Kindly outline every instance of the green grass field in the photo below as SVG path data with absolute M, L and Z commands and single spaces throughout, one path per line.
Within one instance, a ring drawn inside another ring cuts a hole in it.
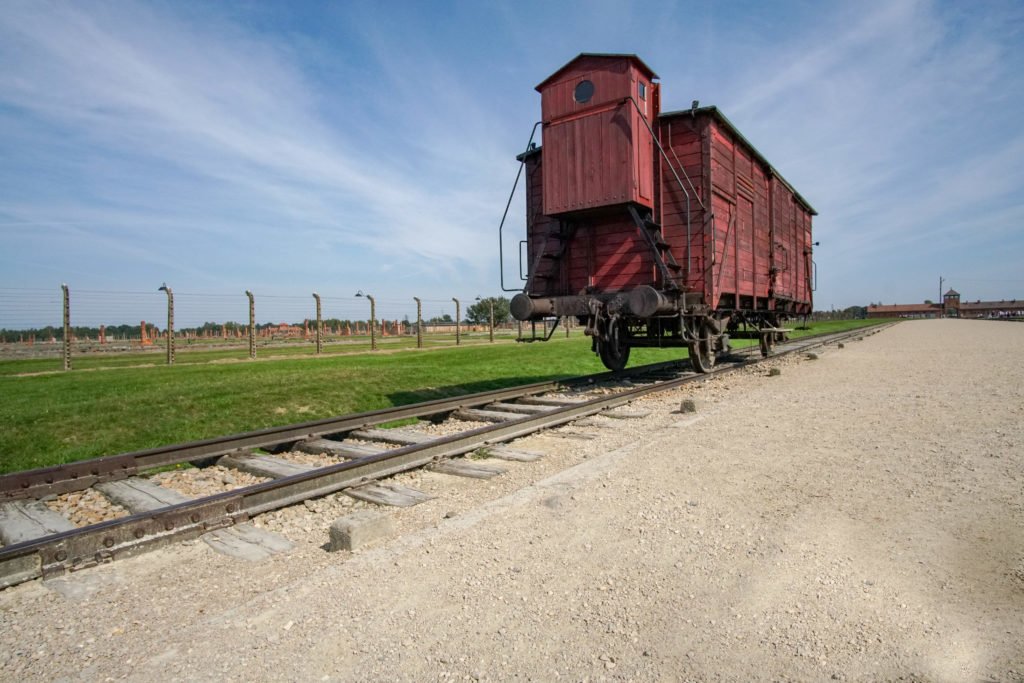
M 548 343 L 518 344 L 510 342 L 382 353 L 365 352 L 340 355 L 264 356 L 267 360 L 224 362 L 217 351 L 199 352 L 174 366 L 126 364 L 120 367 L 112 356 L 90 371 L 76 363 L 75 371 L 29 374 L 32 361 L 0 361 L 0 472 L 9 472 L 250 430 L 515 385 L 604 371 L 603 367 L 589 349 L 590 339 L 579 336 L 567 339 L 558 332 Z M 685 357 L 682 349 L 634 349 L 629 366 Z M 810 331 L 798 330 L 794 336 L 846 329 L 880 321 L 813 322 Z M 162 357 L 145 354 L 149 361 L 158 363 Z M 735 346 L 752 343 L 740 339 Z

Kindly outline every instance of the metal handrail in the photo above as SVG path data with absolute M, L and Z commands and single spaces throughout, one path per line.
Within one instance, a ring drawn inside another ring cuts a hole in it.
M 517 288 L 506 288 L 504 281 L 503 256 L 503 239 L 502 235 L 504 225 L 511 203 L 525 164 L 525 155 L 531 151 L 534 137 L 537 129 L 543 122 L 539 121 L 534 124 L 523 156 L 511 191 L 499 226 L 499 262 L 501 285 L 502 291 L 506 292 L 521 291 Z
M 651 135 L 653 141 L 658 148 L 662 156 L 687 200 L 687 233 L 686 254 L 687 258 L 686 281 L 689 282 L 692 268 L 691 257 L 691 228 L 690 205 L 691 196 L 687 191 L 667 154 L 644 115 L 636 100 L 630 95 L 627 99 L 632 103 L 634 107 L 640 115 L 640 118 Z

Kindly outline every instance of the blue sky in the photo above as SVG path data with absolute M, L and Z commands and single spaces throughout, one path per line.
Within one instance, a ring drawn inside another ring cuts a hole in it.
M 535 85 L 581 51 L 638 53 L 661 77 L 664 110 L 687 107 L 693 98 L 719 107 L 821 213 L 815 223 L 819 277 L 816 308 L 935 299 L 941 274 L 967 298 L 1024 298 L 1024 41 L 1021 3 L 839 2 L 616 2 L 58 3 L 9 1 L 0 10 L 0 328 L 8 302 L 23 288 L 152 292 L 165 281 L 178 292 L 240 294 L 244 289 L 306 301 L 315 289 L 342 302 L 360 289 L 374 293 L 389 317 L 413 312 L 412 295 L 429 298 L 428 313 L 453 312 L 448 300 L 498 293 L 497 227 L 529 130 L 540 113 Z M 512 232 L 522 231 L 522 194 L 513 202 Z

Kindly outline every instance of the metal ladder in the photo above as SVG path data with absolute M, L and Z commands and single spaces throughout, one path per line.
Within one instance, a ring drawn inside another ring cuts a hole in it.
M 555 263 L 562 258 L 576 230 L 576 224 L 559 221 L 557 227 L 550 228 L 544 238 L 544 245 L 536 254 L 530 267 L 524 291 L 531 292 L 536 279 L 552 279 L 556 271 Z M 540 274 L 539 269 L 540 265 L 544 259 L 551 261 L 551 265 L 547 274 Z M 556 243 L 553 249 L 548 249 L 553 239 Z
M 665 241 L 662 231 L 661 226 L 653 221 L 649 214 L 642 216 L 634 205 L 629 205 L 628 210 L 639 231 L 643 235 L 661 275 L 664 286 L 668 289 L 681 289 L 680 285 L 682 266 L 678 264 L 670 249 L 670 245 Z

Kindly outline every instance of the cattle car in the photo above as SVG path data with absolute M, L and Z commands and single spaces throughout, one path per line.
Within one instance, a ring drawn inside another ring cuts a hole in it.
M 764 356 L 784 334 L 783 320 L 811 312 L 814 274 L 812 232 L 813 209 L 716 107 L 694 105 L 681 111 L 660 112 L 660 85 L 655 74 L 638 56 L 582 53 L 541 83 L 542 146 L 531 144 L 519 158 L 526 182 L 526 239 L 525 287 L 511 302 L 511 314 L 521 322 L 575 316 L 592 338 L 592 347 L 609 370 L 623 369 L 632 347 L 686 347 L 694 367 L 705 373 L 714 365 L 716 354 L 727 350 L 730 336 L 757 336 Z

